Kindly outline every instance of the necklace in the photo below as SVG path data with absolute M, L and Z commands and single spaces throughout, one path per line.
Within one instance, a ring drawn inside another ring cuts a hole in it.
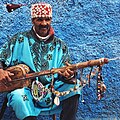
M 44 37 L 41 36 L 37 34 L 37 33 L 34 26 L 33 25 L 33 29 L 36 35 L 40 40 L 45 42 L 46 41 L 50 38 L 50 34 Z

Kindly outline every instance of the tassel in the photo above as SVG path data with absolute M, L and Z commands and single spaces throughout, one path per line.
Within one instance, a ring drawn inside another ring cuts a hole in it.
M 26 5 L 18 4 L 6 4 L 6 8 L 8 12 L 12 12 L 17 9 L 21 7 L 21 6 L 25 6 Z
M 99 68 L 97 80 L 97 94 L 98 100 L 99 100 L 104 97 L 104 94 L 106 90 L 106 87 L 103 81 L 102 74 L 102 67 L 100 65 Z

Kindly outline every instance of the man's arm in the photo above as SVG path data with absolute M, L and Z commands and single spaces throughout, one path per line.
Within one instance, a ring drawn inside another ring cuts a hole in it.
M 10 75 L 11 76 L 15 74 L 9 72 L 9 71 L 4 70 L 4 66 L 5 66 L 3 62 L 0 62 L 0 82 L 4 83 L 5 84 L 9 81 L 11 81 Z

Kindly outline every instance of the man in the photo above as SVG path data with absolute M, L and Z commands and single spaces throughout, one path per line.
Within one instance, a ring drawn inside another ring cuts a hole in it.
M 17 65 L 22 63 L 23 64 L 27 65 L 32 70 L 30 71 L 38 72 L 44 70 L 49 70 L 53 68 L 57 68 L 62 67 L 66 65 L 69 66 L 70 60 L 68 49 L 65 43 L 54 35 L 54 30 L 51 25 L 52 17 L 52 8 L 50 4 L 44 3 L 36 3 L 38 4 L 33 4 L 31 8 L 31 14 L 33 26 L 31 30 L 14 35 L 9 42 L 5 43 L 5 45 L 1 48 L 0 53 L 0 82 L 5 83 L 11 81 L 11 76 L 15 75 L 14 74 L 5 70 L 4 71 L 4 67 L 8 67 Z M 60 120 L 75 120 L 75 116 L 77 111 L 78 104 L 80 91 L 70 91 L 71 88 L 74 88 L 76 80 L 74 78 L 75 71 L 69 70 L 71 69 L 67 69 L 64 71 L 59 71 L 57 75 L 56 73 L 54 76 L 54 80 L 53 84 L 56 91 L 65 92 L 63 91 L 67 91 L 70 93 L 65 95 L 57 96 L 54 95 L 50 92 L 48 92 L 47 95 L 42 96 L 42 98 L 38 100 L 36 100 L 34 94 L 30 88 L 25 87 L 21 89 L 17 89 L 8 93 L 7 98 L 8 96 L 8 106 L 11 106 L 15 112 L 16 115 L 18 119 L 22 120 L 35 120 L 38 115 L 41 114 L 47 115 L 48 114 L 53 114 L 58 112 L 62 112 L 60 114 Z M 36 81 L 39 81 L 45 88 L 49 89 L 52 79 L 53 81 L 53 76 L 47 75 L 44 76 L 36 77 Z M 60 99 L 60 103 L 59 105 L 59 101 Z

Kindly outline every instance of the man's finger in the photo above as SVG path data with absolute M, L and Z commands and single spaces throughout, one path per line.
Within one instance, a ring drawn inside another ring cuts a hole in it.
M 65 62 L 66 66 L 70 66 L 71 64 L 67 62 Z

